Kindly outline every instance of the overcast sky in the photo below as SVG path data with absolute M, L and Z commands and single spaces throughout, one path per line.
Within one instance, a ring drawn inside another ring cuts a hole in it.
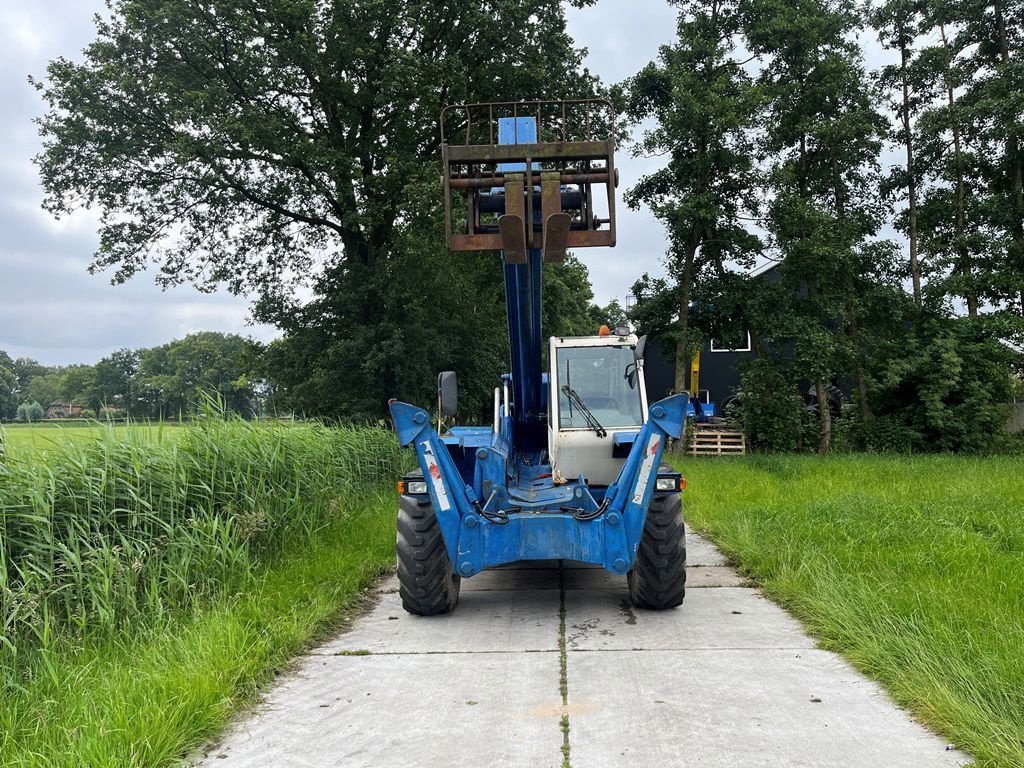
M 28 74 L 43 75 L 48 61 L 57 56 L 76 58 L 93 37 L 92 14 L 104 10 L 103 0 L 0 0 L 0 231 L 0 347 L 14 357 L 29 356 L 47 364 L 92 363 L 116 348 L 154 346 L 202 329 L 235 332 L 266 340 L 276 335 L 273 328 L 249 325 L 247 300 L 222 292 L 208 296 L 186 286 L 162 292 L 149 274 L 141 274 L 125 285 L 111 287 L 107 275 L 89 275 L 86 269 L 97 242 L 95 217 L 87 211 L 58 223 L 40 208 L 42 194 L 31 159 L 41 145 L 32 119 L 44 109 L 36 92 L 26 81 Z M 589 52 L 587 65 L 606 82 L 617 82 L 631 75 L 656 56 L 658 47 L 674 37 L 675 10 L 663 0 L 600 0 L 593 8 L 569 11 L 569 31 Z M 618 246 L 613 249 L 581 249 L 578 254 L 589 267 L 597 301 L 623 300 L 634 280 L 645 271 L 663 275 L 664 229 L 646 212 L 631 212 L 620 202 L 618 209 Z M 620 151 L 617 163 L 620 170 L 619 196 L 658 161 L 632 159 L 627 151 Z
M 92 15 L 105 9 L 102 0 L 0 0 L 0 223 L 0 347 L 13 357 L 28 356 L 47 364 L 92 363 L 119 347 L 155 346 L 198 330 L 234 331 L 266 340 L 273 336 L 273 329 L 247 326 L 247 302 L 224 293 L 205 295 L 188 286 L 163 292 L 148 273 L 123 286 L 111 286 L 107 275 L 90 275 L 86 270 L 97 243 L 95 217 L 88 212 L 57 222 L 40 208 L 42 195 L 32 157 L 41 149 L 33 119 L 44 109 L 37 93 L 26 81 L 28 74 L 43 75 L 48 61 L 58 56 L 76 58 L 93 37 Z

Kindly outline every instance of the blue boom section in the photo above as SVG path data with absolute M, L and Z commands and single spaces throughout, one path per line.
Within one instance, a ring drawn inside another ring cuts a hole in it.
M 541 314 L 542 257 L 540 249 L 528 249 L 526 264 L 508 264 L 502 252 L 505 297 L 510 345 L 512 382 L 515 407 L 512 415 L 514 441 L 517 448 L 523 451 L 538 452 L 546 446 L 546 409 L 543 403 L 541 379 L 542 341 Z M 537 124 L 533 117 L 499 118 L 498 125 L 498 144 L 536 143 L 537 139 Z M 498 170 L 504 172 L 526 171 L 525 163 L 503 163 L 498 165 Z M 539 222 L 538 210 L 535 215 Z
M 431 426 L 427 412 L 412 405 L 392 401 L 391 412 L 400 443 L 414 447 L 453 567 L 461 576 L 470 576 L 488 567 L 526 559 L 568 559 L 597 564 L 615 573 L 627 573 L 635 560 L 666 439 L 681 437 L 687 401 L 684 395 L 673 395 L 650 406 L 648 421 L 641 430 L 618 477 L 609 488 L 590 490 L 583 479 L 557 485 L 540 468 L 518 463 L 504 437 L 493 433 L 489 447 L 476 447 L 476 477 L 471 485 L 464 480 L 445 443 Z
M 546 410 L 543 406 L 541 378 L 541 283 L 542 255 L 539 249 L 527 250 L 527 264 L 506 264 L 503 253 L 504 282 L 509 332 L 514 409 L 512 414 L 515 445 L 521 450 L 535 452 L 546 448 Z

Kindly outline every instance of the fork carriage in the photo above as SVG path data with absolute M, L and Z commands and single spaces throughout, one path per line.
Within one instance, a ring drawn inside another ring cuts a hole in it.
M 528 249 L 541 249 L 545 262 L 562 261 L 568 248 L 615 245 L 615 188 L 619 179 L 614 164 L 615 114 L 608 100 L 589 100 L 480 103 L 445 107 L 441 115 L 442 158 L 447 246 L 453 251 L 505 250 L 507 264 L 525 264 Z M 465 218 L 457 221 L 455 201 L 464 196 Z

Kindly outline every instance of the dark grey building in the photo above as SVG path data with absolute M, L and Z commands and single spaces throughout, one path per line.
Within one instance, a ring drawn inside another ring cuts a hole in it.
M 713 339 L 706 341 L 701 353 L 698 389 L 701 401 L 717 404 L 716 413 L 720 413 L 722 404 L 740 386 L 741 364 L 756 357 L 749 332 L 743 332 L 737 338 L 724 340 Z M 665 396 L 674 388 L 676 364 L 672 340 L 651 339 L 645 358 L 645 376 L 648 398 L 651 402 Z M 774 273 L 777 262 L 771 262 L 751 272 L 752 276 L 768 280 L 778 279 Z M 692 390 L 691 372 L 686 373 L 687 388 Z M 684 365 L 688 365 L 690 361 L 680 361 Z

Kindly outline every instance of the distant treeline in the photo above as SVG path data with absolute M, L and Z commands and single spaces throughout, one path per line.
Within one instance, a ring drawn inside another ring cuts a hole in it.
M 113 352 L 93 365 L 46 366 L 30 358 L 13 359 L 0 349 L 0 420 L 39 420 L 52 403 L 72 404 L 84 407 L 84 413 L 61 410 L 62 414 L 101 417 L 172 420 L 191 415 L 205 393 L 218 396 L 227 409 L 247 417 L 258 414 L 267 399 L 267 387 L 254 377 L 261 350 L 260 345 L 237 335 L 202 331 L 161 346 L 134 350 L 125 348 Z
M 0 421 L 38 421 L 48 417 L 53 418 L 186 420 L 203 406 L 205 398 L 212 396 L 220 400 L 223 408 L 246 418 L 290 415 L 315 416 L 360 423 L 386 417 L 386 401 L 397 391 L 361 377 L 339 375 L 308 382 L 301 375 L 309 369 L 297 367 L 287 351 L 294 346 L 280 339 L 267 345 L 233 334 L 208 331 L 193 334 L 157 347 L 115 350 L 95 364 L 48 366 L 28 357 L 13 358 L 0 348 Z M 572 257 L 547 281 L 551 295 L 545 305 L 545 318 L 550 328 L 576 334 L 595 333 L 602 324 L 622 322 L 626 315 L 616 300 L 603 307 L 587 302 L 592 296 L 587 269 Z M 496 339 L 495 371 L 506 367 L 507 351 L 503 336 Z M 424 367 L 408 372 L 431 388 L 437 372 Z M 467 397 L 464 412 L 472 415 L 483 407 Z M 571 272 L 578 280 L 570 287 L 556 277 Z M 370 403 L 364 411 L 349 405 L 356 396 Z M 317 363 L 331 365 L 330 359 Z

